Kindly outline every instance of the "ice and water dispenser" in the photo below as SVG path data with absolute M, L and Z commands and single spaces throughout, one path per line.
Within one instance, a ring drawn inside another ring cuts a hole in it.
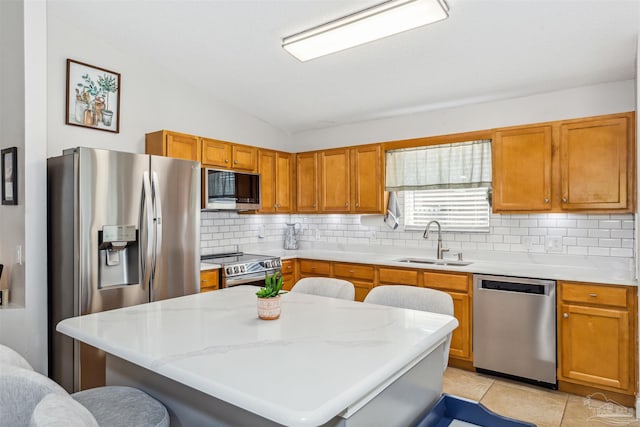
M 99 251 L 98 288 L 117 286 L 131 285 L 140 283 L 139 272 L 139 233 L 134 225 L 105 225 L 98 232 Z

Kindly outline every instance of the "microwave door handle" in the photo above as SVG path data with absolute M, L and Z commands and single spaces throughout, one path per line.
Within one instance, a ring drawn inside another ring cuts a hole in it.
M 140 234 L 142 266 L 142 286 L 148 286 L 148 290 L 150 290 L 151 259 L 151 253 L 153 249 L 151 243 L 153 217 L 152 215 L 151 192 L 151 187 L 149 179 L 149 172 L 145 171 L 143 174 L 143 181 L 141 201 L 140 220 Z M 141 235 L 144 229 L 144 237 Z
M 162 246 L 162 230 L 163 226 L 162 221 L 162 208 L 159 185 L 159 181 L 157 173 L 153 171 L 152 176 L 152 188 L 154 212 L 153 214 L 154 218 L 155 232 L 156 237 L 155 240 L 155 247 L 153 251 L 152 269 L 154 277 L 156 272 L 156 264 L 157 258 Z

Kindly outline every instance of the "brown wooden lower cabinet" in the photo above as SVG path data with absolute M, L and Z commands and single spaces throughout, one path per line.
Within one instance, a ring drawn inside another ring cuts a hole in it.
M 636 393 L 637 373 L 637 312 L 636 308 L 637 292 L 636 287 L 588 284 L 572 282 L 559 282 L 558 315 L 558 381 L 586 386 L 590 386 L 632 395 Z
M 355 286 L 355 300 L 362 302 L 368 293 L 374 286 L 374 267 L 370 265 L 333 262 L 333 277 L 349 281 Z
M 220 269 L 214 269 L 212 270 L 204 270 L 200 272 L 200 292 L 207 292 L 217 290 L 219 289 L 220 277 Z
M 283 289 L 288 291 L 292 288 L 296 281 L 295 273 L 296 271 L 295 267 L 296 265 L 295 259 L 281 260 L 281 268 L 283 280 Z
M 300 278 L 309 277 L 331 277 L 331 261 L 320 261 L 316 260 L 300 259 L 299 262 L 298 269 Z

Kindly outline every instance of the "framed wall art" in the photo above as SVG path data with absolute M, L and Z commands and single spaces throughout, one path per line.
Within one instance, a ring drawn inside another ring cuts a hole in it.
M 120 115 L 120 74 L 112 71 L 73 60 L 67 58 L 66 89 L 66 124 L 119 133 Z
M 1 174 L 2 196 L 2 205 L 17 205 L 18 203 L 17 163 L 17 147 L 11 147 L 11 148 L 0 150 L 1 162 L 0 160 Z

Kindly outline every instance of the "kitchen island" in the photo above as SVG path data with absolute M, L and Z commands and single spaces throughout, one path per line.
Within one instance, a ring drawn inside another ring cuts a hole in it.
M 454 317 L 295 293 L 282 295 L 282 317 L 274 322 L 257 319 L 255 287 L 240 286 L 215 292 L 188 296 L 68 319 L 59 323 L 56 330 L 107 352 L 107 383 L 133 385 L 146 391 L 167 405 L 174 425 L 275 425 L 308 426 L 322 425 L 355 426 L 365 425 L 408 426 L 435 403 L 441 393 L 443 368 L 443 343 L 458 324 Z

